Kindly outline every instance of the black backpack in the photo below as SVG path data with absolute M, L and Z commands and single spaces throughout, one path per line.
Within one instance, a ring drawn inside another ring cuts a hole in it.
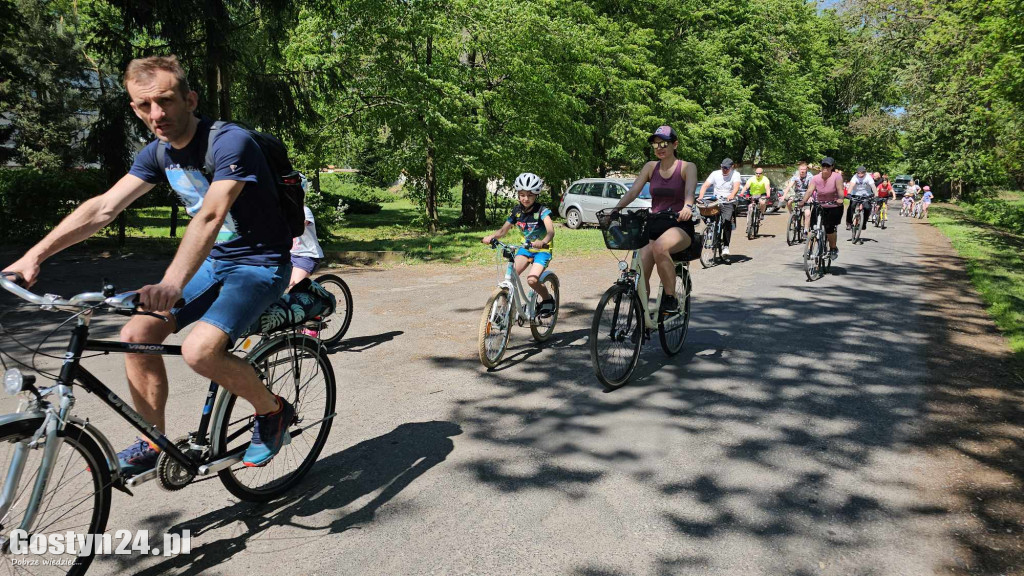
M 240 124 L 234 124 L 246 131 L 256 142 L 264 156 L 271 171 L 275 176 L 275 187 L 280 207 L 284 215 L 291 237 L 301 236 L 305 231 L 304 193 L 301 175 L 292 166 L 288 157 L 287 148 L 280 139 L 270 134 L 257 131 Z M 212 180 L 214 173 L 212 146 L 219 129 L 229 123 L 225 121 L 216 121 L 211 125 L 203 170 Z M 162 143 L 157 148 L 157 161 L 159 166 L 164 167 L 165 147 Z

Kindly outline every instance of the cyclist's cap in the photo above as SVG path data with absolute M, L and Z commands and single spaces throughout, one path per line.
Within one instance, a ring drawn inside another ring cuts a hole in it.
M 856 171 L 859 173 L 866 172 L 866 167 L 862 165 L 861 165 L 857 167 Z
M 732 168 L 733 164 L 733 160 L 729 158 L 724 158 L 726 159 L 723 159 L 720 165 L 721 168 Z
M 835 165 L 835 160 L 831 157 L 826 157 L 821 160 L 820 165 L 825 166 L 834 167 Z
M 656 131 L 649 136 L 648 143 L 652 142 L 655 138 L 659 138 L 665 141 L 674 142 L 678 140 L 676 132 L 669 126 L 665 125 L 659 127 Z

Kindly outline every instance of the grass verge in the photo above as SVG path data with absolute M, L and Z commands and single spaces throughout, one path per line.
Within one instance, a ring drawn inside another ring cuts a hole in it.
M 929 221 L 947 236 L 960 256 L 965 259 L 968 275 L 986 303 L 989 312 L 1004 335 L 1008 338 L 1018 369 L 1024 365 L 1024 255 L 1024 237 L 981 221 L 959 207 L 944 205 L 931 207 Z

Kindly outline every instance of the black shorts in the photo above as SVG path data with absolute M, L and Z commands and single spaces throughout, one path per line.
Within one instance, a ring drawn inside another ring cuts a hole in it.
M 836 232 L 838 225 L 842 222 L 843 212 L 843 205 L 832 207 L 822 207 L 822 219 L 825 229 L 826 234 L 831 234 Z
M 695 228 L 695 223 L 691 220 L 681 222 L 662 216 L 657 217 L 651 217 L 648 222 L 648 228 L 649 238 L 652 242 L 656 240 L 667 231 L 673 228 L 679 228 L 690 238 L 690 247 L 683 252 L 692 252 L 693 247 L 697 246 Z M 693 254 L 688 254 L 687 259 L 694 259 Z M 696 253 L 699 258 L 699 250 Z

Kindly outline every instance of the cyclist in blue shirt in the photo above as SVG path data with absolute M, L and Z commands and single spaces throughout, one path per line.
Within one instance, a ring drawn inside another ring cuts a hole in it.
M 168 182 L 181 199 L 191 219 L 177 251 L 160 282 L 137 289 L 143 309 L 170 317 L 169 321 L 141 315 L 134 316 L 121 330 L 122 341 L 137 343 L 161 343 L 172 333 L 194 324 L 182 345 L 182 358 L 195 371 L 249 402 L 256 410 L 252 441 L 242 460 L 246 466 L 265 466 L 288 441 L 287 428 L 296 417 L 292 405 L 271 393 L 248 363 L 228 352 L 233 343 L 287 287 L 291 269 L 288 252 L 292 242 L 285 217 L 278 204 L 273 175 L 257 143 L 243 129 L 229 124 L 220 130 L 213 143 L 213 174 L 202 173 L 212 123 L 195 115 L 199 96 L 189 88 L 186 75 L 175 56 L 134 59 L 127 67 L 124 78 L 132 109 L 156 137 L 137 156 L 130 171 L 106 192 L 83 203 L 42 240 L 4 271 L 20 273 L 29 286 L 38 279 L 41 263 L 61 250 L 84 240 L 114 220 L 130 204 L 162 182 Z M 126 354 L 126 370 L 136 411 L 165 434 L 165 408 L 169 385 L 161 355 Z M 137 475 L 155 466 L 159 450 L 144 439 L 117 454 L 125 476 Z M 165 147 L 163 155 L 157 153 L 157 147 Z
M 928 214 L 928 210 L 931 203 L 934 197 L 933 193 L 931 191 L 930 186 L 923 186 L 923 195 L 921 200 L 923 212 L 922 217 L 927 218 Z
M 532 265 L 528 278 L 528 284 L 541 300 L 537 313 L 543 317 L 550 317 L 555 312 L 555 302 L 550 293 L 540 281 L 540 277 L 550 262 L 552 255 L 554 228 L 550 210 L 536 202 L 544 183 L 537 175 L 530 173 L 522 173 L 515 180 L 514 187 L 518 196 L 519 202 L 501 228 L 493 234 L 482 238 L 483 244 L 490 244 L 492 240 L 505 236 L 514 225 L 523 233 L 524 245 L 516 253 L 514 267 L 517 274 L 521 274 L 528 266 Z

